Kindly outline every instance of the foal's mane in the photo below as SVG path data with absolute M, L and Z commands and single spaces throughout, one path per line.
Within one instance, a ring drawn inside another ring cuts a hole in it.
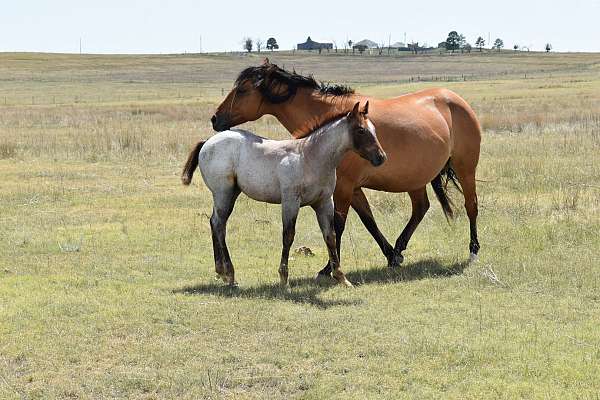
M 316 116 L 312 119 L 306 121 L 303 125 L 293 132 L 293 136 L 295 139 L 299 139 L 307 137 L 320 130 L 329 124 L 347 115 L 347 112 L 335 112 L 333 111 L 321 116 Z
M 312 75 L 304 76 L 294 71 L 290 72 L 274 64 L 266 62 L 261 65 L 244 69 L 237 78 L 235 83 L 236 87 L 248 79 L 261 93 L 265 99 L 274 104 L 282 103 L 288 100 L 294 96 L 299 88 L 306 88 L 315 90 L 325 96 L 346 96 L 354 93 L 354 89 L 349 86 L 329 83 L 315 80 Z

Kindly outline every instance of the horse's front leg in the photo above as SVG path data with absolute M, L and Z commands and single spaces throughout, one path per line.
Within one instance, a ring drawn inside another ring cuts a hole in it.
M 299 198 L 290 196 L 286 198 L 286 196 L 282 196 L 282 220 L 283 224 L 282 245 L 282 251 L 279 271 L 281 287 L 288 287 L 288 271 L 289 251 L 294 241 L 296 221 L 300 206 Z
M 318 222 L 329 253 L 329 264 L 332 269 L 332 275 L 338 282 L 348 287 L 352 287 L 352 285 L 347 279 L 341 269 L 336 244 L 336 233 L 334 227 L 334 205 L 333 200 L 331 197 L 312 207 L 316 213 Z

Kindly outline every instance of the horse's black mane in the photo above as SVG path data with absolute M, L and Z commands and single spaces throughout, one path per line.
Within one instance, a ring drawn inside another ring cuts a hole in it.
M 332 84 L 321 81 L 316 81 L 312 75 L 306 76 L 299 74 L 294 71 L 290 72 L 275 65 L 276 64 L 266 63 L 256 67 L 248 67 L 241 72 L 236 80 L 236 87 L 248 79 L 261 93 L 268 101 L 275 104 L 285 102 L 294 96 L 299 88 L 307 88 L 319 91 L 322 95 L 343 96 L 349 95 L 354 93 L 355 90 L 345 85 Z

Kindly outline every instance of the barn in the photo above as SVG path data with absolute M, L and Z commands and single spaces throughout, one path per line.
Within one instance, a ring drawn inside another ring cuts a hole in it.
M 333 44 L 331 43 L 323 43 L 317 42 L 311 39 L 310 35 L 306 41 L 307 42 L 297 44 L 297 49 L 300 50 L 315 50 L 324 49 L 328 50 L 333 49 Z

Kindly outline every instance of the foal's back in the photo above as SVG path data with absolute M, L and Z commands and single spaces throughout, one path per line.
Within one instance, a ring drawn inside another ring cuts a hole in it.
M 300 141 L 296 140 L 273 141 L 243 130 L 228 130 L 220 133 L 210 138 L 204 145 L 199 154 L 199 162 L 201 173 L 206 184 L 212 192 L 226 190 L 237 185 L 241 191 L 255 200 L 272 203 L 281 203 L 282 187 L 287 187 L 295 182 L 302 182 L 302 169 Z

